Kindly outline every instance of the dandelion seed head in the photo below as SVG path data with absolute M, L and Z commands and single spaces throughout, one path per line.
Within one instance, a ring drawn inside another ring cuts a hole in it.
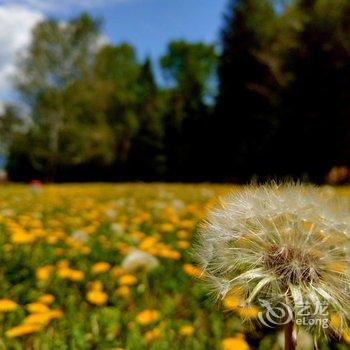
M 212 291 L 219 298 L 223 298 L 238 286 L 242 291 L 242 303 L 247 304 L 256 302 L 260 299 L 267 301 L 272 306 L 282 302 L 291 309 L 295 318 L 301 305 L 309 304 L 313 316 L 321 305 L 327 304 L 327 317 L 336 312 L 340 319 L 340 326 L 333 330 L 341 334 L 346 328 L 350 313 L 350 221 L 346 204 L 329 193 L 315 187 L 296 184 L 270 185 L 249 187 L 240 192 L 233 193 L 222 199 L 219 206 L 211 210 L 199 233 L 196 255 Z M 312 325 L 308 331 L 314 333 L 326 331 L 319 326 Z
M 125 271 L 130 272 L 136 272 L 141 270 L 150 271 L 157 267 L 159 264 L 159 262 L 157 258 L 151 255 L 146 252 L 135 249 L 134 249 L 126 256 L 122 262 L 122 266 Z

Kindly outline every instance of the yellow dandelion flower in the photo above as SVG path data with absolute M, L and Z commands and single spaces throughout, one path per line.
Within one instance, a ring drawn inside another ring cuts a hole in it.
M 5 332 L 6 337 L 11 338 L 21 337 L 22 336 L 35 333 L 40 332 L 42 328 L 40 325 L 36 325 L 24 324 L 16 327 L 14 327 L 10 329 Z
M 46 325 L 53 319 L 61 318 L 63 314 L 62 310 L 58 309 L 54 309 L 56 310 L 50 310 L 45 312 L 39 313 L 35 313 L 28 316 L 23 320 L 23 324 L 39 325 L 44 326 Z
M 161 329 L 160 329 L 156 327 L 152 330 L 146 332 L 144 335 L 145 340 L 149 343 L 159 339 L 163 336 Z
M 59 239 L 57 236 L 51 235 L 53 236 L 48 236 L 46 239 L 46 240 L 48 244 L 52 244 L 53 245 L 57 243 Z
M 53 266 L 51 265 L 48 265 L 40 267 L 36 270 L 36 278 L 41 281 L 45 281 L 49 279 L 53 271 Z
M 120 286 L 116 291 L 115 294 L 120 297 L 126 297 L 130 295 L 131 291 L 131 290 L 128 286 L 122 285 L 124 286 Z
M 57 273 L 57 275 L 61 278 L 65 279 L 69 277 L 71 270 L 69 267 L 59 267 L 59 269 Z
M 38 298 L 38 302 L 49 305 L 53 303 L 55 301 L 55 297 L 53 295 L 49 294 L 45 294 L 43 295 Z
M 149 249 L 153 248 L 155 244 L 159 241 L 159 238 L 156 236 L 148 236 L 141 240 L 139 247 L 142 250 L 149 251 Z
M 68 268 L 69 266 L 69 261 L 66 259 L 62 259 L 58 261 L 57 266 L 60 269 Z
M 85 255 L 87 255 L 91 253 L 91 248 L 87 246 L 83 246 L 80 248 L 80 252 Z
M 53 310 L 49 310 L 51 311 L 47 312 L 49 315 L 51 319 L 57 319 L 62 317 L 63 315 L 63 311 L 60 309 L 55 309 Z
M 117 266 L 113 268 L 112 271 L 113 275 L 117 278 L 118 278 L 124 274 L 125 274 L 125 270 L 120 266 Z
M 91 269 L 91 272 L 95 274 L 105 273 L 105 272 L 109 271 L 111 267 L 109 263 L 107 262 L 99 262 L 95 264 L 94 264 Z
M 35 237 L 40 238 L 44 237 L 46 236 L 46 232 L 42 229 L 35 229 L 37 230 L 33 230 L 32 233 Z
M 228 295 L 230 296 L 225 297 L 223 301 L 223 304 L 226 309 L 232 310 L 236 310 L 239 306 L 241 302 L 241 301 L 237 296 L 233 295 Z
M 83 272 L 79 270 L 70 270 L 68 276 L 69 279 L 73 281 L 80 281 L 84 279 L 85 277 L 85 276 L 84 272 Z
M 101 291 L 91 291 L 87 293 L 87 300 L 92 304 L 99 306 L 106 304 L 108 300 L 108 295 L 105 293 Z
M 172 249 L 171 248 L 166 246 L 161 246 L 158 252 L 158 255 L 164 258 L 170 259 L 173 260 L 178 260 L 181 258 L 181 254 L 177 251 Z
M 28 233 L 23 231 L 18 231 L 20 232 L 16 232 L 11 235 L 11 239 L 14 244 L 26 244 L 34 242 L 36 239 L 35 235 L 31 234 Z
M 142 240 L 140 239 L 143 239 L 145 235 L 143 232 L 139 231 L 135 230 L 137 231 L 130 232 L 129 236 L 134 242 L 138 242 Z
M 194 327 L 190 325 L 185 325 L 181 326 L 181 327 L 179 331 L 180 335 L 185 336 L 192 336 L 194 333 Z
M 251 305 L 252 306 L 241 307 L 237 308 L 237 311 L 240 316 L 244 318 L 250 319 L 254 319 L 258 317 L 259 312 L 259 308 L 257 306 Z
M 222 341 L 222 350 L 249 350 L 249 346 L 242 335 L 237 335 L 236 337 L 232 337 L 226 338 Z
M 342 324 L 341 318 L 340 318 L 338 314 L 334 313 L 333 312 L 330 316 L 330 320 L 329 324 L 332 328 L 336 330 L 341 328 Z
M 144 325 L 148 325 L 156 322 L 159 320 L 160 316 L 159 312 L 156 310 L 149 309 L 143 311 L 138 314 L 136 320 L 139 324 Z
M 350 333 L 348 332 L 344 332 L 342 335 L 343 338 L 346 343 L 350 345 Z
M 184 220 L 180 222 L 180 227 L 183 229 L 190 229 L 195 225 L 195 221 L 191 220 Z
M 192 277 L 198 278 L 202 278 L 202 270 L 198 268 L 191 264 L 187 264 L 189 263 L 183 265 L 183 271 L 188 275 Z
M 88 284 L 89 290 L 94 291 L 102 291 L 103 289 L 103 285 L 101 281 L 95 280 L 97 281 L 92 281 Z
M 18 306 L 19 305 L 15 302 L 9 299 L 0 299 L 0 313 L 10 312 L 11 311 L 15 310 Z
M 131 249 L 130 246 L 123 242 L 118 242 L 116 246 L 117 250 L 123 255 L 129 254 L 128 253 L 130 250 Z
M 120 277 L 119 280 L 120 285 L 124 285 L 129 286 L 133 285 L 137 283 L 137 279 L 134 275 L 128 274 Z
M 177 235 L 178 238 L 184 240 L 184 239 L 188 239 L 191 236 L 189 232 L 185 230 L 179 230 L 176 235 Z
M 174 231 L 175 229 L 174 225 L 170 223 L 165 223 L 161 225 L 160 226 L 159 228 L 160 232 L 165 233 L 169 233 Z
M 178 240 L 177 246 L 181 249 L 188 249 L 190 247 L 190 243 L 188 241 L 184 240 L 180 240 L 179 242 Z
M 49 307 L 46 304 L 38 302 L 34 302 L 36 303 L 31 303 L 27 305 L 27 308 L 28 312 L 33 313 L 31 314 L 37 313 L 41 313 L 49 311 Z

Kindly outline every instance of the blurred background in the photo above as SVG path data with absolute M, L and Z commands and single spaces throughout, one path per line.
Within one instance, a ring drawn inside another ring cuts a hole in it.
M 350 2 L 346 0 L 105 0 L 94 1 L 66 0 L 60 2 L 37 0 L 1 0 L 0 5 L 0 170 L 0 178 L 15 181 L 39 180 L 53 182 L 118 181 L 244 182 L 286 177 L 321 183 L 342 184 L 350 180 Z
M 350 183 L 350 0 L 0 0 L 0 179 L 5 185 L 0 187 L 0 349 L 162 350 L 166 349 L 279 350 L 284 346 L 279 328 L 263 327 L 257 320 L 260 308 L 256 305 L 242 305 L 239 290 L 215 305 L 192 252 L 198 226 L 217 203 L 216 197 L 245 188 L 239 184 L 286 178 L 322 184 L 339 185 Z M 331 325 L 339 334 L 320 341 L 320 350 L 350 350 L 350 332 L 342 330 L 343 322 L 336 314 L 330 314 Z M 326 198 L 340 194 L 350 204 L 350 186 L 335 188 L 326 185 L 322 190 Z M 306 332 L 298 332 L 298 350 L 314 350 L 314 339 Z M 86 185 L 82 182 L 112 182 Z M 11 182 L 30 182 L 30 186 Z

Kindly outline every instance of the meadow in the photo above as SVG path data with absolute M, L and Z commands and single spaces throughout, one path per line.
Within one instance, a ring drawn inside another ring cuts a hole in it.
M 204 185 L 123 184 L 119 185 L 89 184 L 85 185 L 48 185 L 44 186 L 4 185 L 0 187 L 0 349 L 171 349 L 280 350 L 279 331 L 254 326 L 259 310 L 256 306 L 240 307 L 239 295 L 233 295 L 218 303 L 210 296 L 191 253 L 198 223 L 205 218 L 207 209 L 216 204 L 217 197 L 232 190 L 232 186 Z M 350 337 L 345 335 L 341 341 L 323 342 L 321 349 L 349 349 Z M 305 335 L 300 349 L 310 349 L 310 339 Z M 349 189 L 340 189 L 341 194 L 350 195 Z

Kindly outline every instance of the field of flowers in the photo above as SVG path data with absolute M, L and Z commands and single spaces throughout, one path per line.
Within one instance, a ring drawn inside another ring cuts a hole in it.
M 201 279 L 201 273 L 194 263 L 191 250 L 197 225 L 205 216 L 207 208 L 215 205 L 216 197 L 233 189 L 227 186 L 195 185 L 101 185 L 57 185 L 30 187 L 23 185 L 4 185 L 0 187 L 0 349 L 216 349 L 231 350 L 265 349 L 274 350 L 281 349 L 276 332 L 266 329 L 258 329 L 242 322 L 242 318 L 254 322 L 258 313 L 257 307 L 239 307 L 239 296 L 232 296 L 217 304 L 210 296 Z M 335 344 L 329 345 L 324 344 L 322 349 L 348 349 L 347 345 Z M 304 350 L 310 347 L 309 340 L 305 335 Z

